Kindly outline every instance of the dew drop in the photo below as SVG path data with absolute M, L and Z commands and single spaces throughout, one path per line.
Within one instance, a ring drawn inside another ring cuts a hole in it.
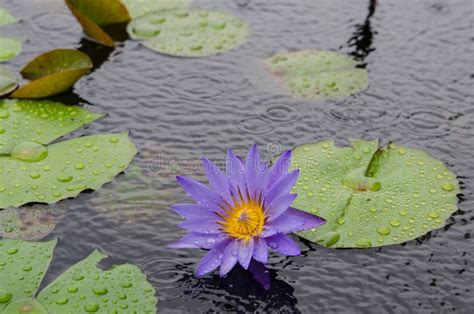
M 382 226 L 377 228 L 377 232 L 382 235 L 386 235 L 390 234 L 391 230 L 387 227 L 386 226 Z
M 455 188 L 454 187 L 451 183 L 446 183 L 442 185 L 442 189 L 446 191 L 451 191 Z
M 28 162 L 37 162 L 42 160 L 46 158 L 48 154 L 48 150 L 45 146 L 38 143 L 32 142 L 23 142 L 15 146 L 11 154 L 11 157 L 20 160 Z

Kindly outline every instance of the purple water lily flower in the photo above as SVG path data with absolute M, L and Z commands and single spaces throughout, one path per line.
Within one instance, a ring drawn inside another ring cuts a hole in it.
M 287 234 L 317 227 L 325 223 L 324 219 L 297 209 L 290 207 L 297 195 L 290 192 L 298 177 L 299 170 L 289 171 L 291 151 L 285 152 L 270 169 L 262 162 L 256 144 L 250 150 L 245 162 L 228 150 L 225 175 L 214 163 L 203 157 L 203 166 L 211 187 L 188 178 L 178 176 L 177 179 L 189 196 L 193 198 L 196 204 L 175 204 L 171 209 L 188 220 L 178 225 L 191 232 L 169 247 L 176 248 L 201 248 L 210 250 L 203 258 L 197 267 L 196 276 L 202 276 L 211 272 L 220 266 L 220 275 L 225 276 L 238 262 L 244 269 L 248 268 L 252 259 L 265 264 L 268 260 L 268 248 L 288 256 L 300 255 L 300 248 Z

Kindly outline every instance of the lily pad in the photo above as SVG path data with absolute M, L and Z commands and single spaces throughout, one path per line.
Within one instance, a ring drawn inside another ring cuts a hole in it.
M 370 247 L 401 243 L 417 238 L 432 230 L 443 227 L 447 218 L 457 210 L 457 195 L 460 191 L 456 176 L 439 161 L 421 150 L 391 144 L 378 148 L 378 141 L 352 140 L 352 147 L 339 148 L 335 146 L 333 141 L 326 140 L 318 143 L 301 145 L 294 150 L 291 167 L 300 170 L 299 180 L 293 192 L 299 194 L 293 206 L 302 210 L 319 215 L 327 220 L 326 224 L 319 228 L 299 233 L 302 237 L 325 246 L 339 248 Z
M 8 60 L 13 58 L 20 54 L 22 49 L 23 42 L 20 40 L 16 38 L 2 37 L 0 37 L 0 62 Z
M 12 24 L 18 21 L 13 15 L 3 8 L 0 7 L 0 25 Z
M 106 46 L 115 47 L 114 40 L 103 30 L 101 26 L 117 23 L 129 22 L 130 18 L 127 8 L 122 3 L 120 0 L 109 0 L 105 1 L 89 0 L 65 0 L 66 4 L 83 28 L 84 32 L 89 36 L 98 42 Z
M 35 206 L 30 208 L 23 207 L 19 208 L 10 207 L 0 211 L 0 236 L 6 238 L 27 240 L 31 241 L 35 240 L 39 240 L 45 237 L 53 231 L 56 225 L 56 221 L 48 208 L 41 206 Z
M 144 15 L 153 11 L 169 9 L 183 9 L 188 7 L 192 1 L 190 0 L 122 0 L 123 3 L 127 8 L 131 17 L 134 18 Z
M 250 29 L 247 23 L 236 17 L 228 14 L 219 12 L 192 9 L 188 10 L 165 10 L 153 12 L 135 19 L 129 24 L 127 30 L 132 38 L 140 40 L 145 40 L 144 45 L 149 48 L 158 52 L 175 56 L 194 57 L 200 57 L 218 54 L 240 46 L 247 40 L 250 34 Z
M 67 106 L 58 103 L 27 100 L 5 100 L 0 102 L 0 208 L 5 208 L 10 206 L 17 207 L 30 202 L 52 203 L 62 199 L 75 196 L 87 189 L 98 189 L 105 183 L 110 181 L 127 167 L 136 153 L 136 148 L 129 139 L 127 133 L 95 135 L 78 138 L 53 144 L 51 142 L 89 122 L 93 121 L 103 115 L 92 113 L 79 107 Z
M 21 72 L 24 78 L 32 81 L 19 89 L 12 94 L 12 97 L 19 98 L 41 98 L 51 96 L 66 91 L 74 85 L 76 81 L 89 72 L 92 67 L 92 60 L 84 53 L 76 50 L 68 49 L 57 49 L 45 53 L 37 57 L 26 65 Z
M 334 99 L 348 96 L 362 91 L 368 87 L 368 74 L 366 69 L 360 68 L 360 64 L 351 58 L 342 54 L 329 51 L 315 50 L 304 50 L 302 51 L 279 53 L 265 60 L 264 63 L 269 71 L 279 79 L 291 93 L 295 98 L 320 99 Z
M 0 68 L 0 96 L 2 96 L 10 93 L 17 88 L 18 84 L 15 75 L 10 70 L 2 68 Z
M 110 270 L 103 271 L 96 266 L 106 256 L 97 250 L 62 274 L 38 294 L 36 293 L 51 261 L 54 248 L 57 241 L 38 243 L 27 242 L 19 240 L 0 240 L 0 304 L 0 312 L 3 308 L 3 313 L 24 313 L 18 310 L 28 308 L 30 313 L 121 313 L 125 311 L 132 313 L 155 313 L 157 301 L 154 288 L 137 266 L 127 264 L 115 266 Z

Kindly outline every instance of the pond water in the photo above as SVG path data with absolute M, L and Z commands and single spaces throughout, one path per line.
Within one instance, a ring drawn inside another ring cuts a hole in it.
M 242 47 L 219 56 L 197 59 L 176 58 L 157 54 L 126 38 L 123 28 L 114 29 L 114 36 L 123 40 L 115 50 L 85 41 L 80 27 L 61 0 L 1 0 L 0 4 L 24 21 L 2 28 L 2 34 L 26 38 L 23 53 L 8 64 L 18 69 L 36 55 L 54 48 L 79 48 L 89 54 L 96 64 L 95 71 L 77 83 L 73 91 L 56 98 L 68 104 L 79 103 L 94 111 L 109 113 L 107 117 L 75 132 L 71 137 L 102 132 L 119 132 L 128 129 L 140 152 L 129 169 L 99 191 L 82 194 L 74 200 L 65 200 L 55 206 L 60 220 L 56 229 L 47 239 L 60 238 L 52 266 L 44 284 L 98 247 L 110 256 L 103 266 L 126 262 L 138 265 L 157 289 L 160 313 L 246 312 L 271 313 L 410 313 L 471 312 L 474 305 L 473 234 L 474 179 L 473 26 L 474 3 L 470 1 L 389 0 L 370 5 L 368 1 L 324 0 L 246 0 L 194 1 L 194 6 L 228 11 L 248 21 L 253 31 L 251 39 Z M 243 155 L 252 143 L 258 143 L 267 159 L 298 144 L 332 138 L 342 145 L 353 137 L 396 142 L 428 151 L 460 176 L 463 190 L 459 211 L 448 220 L 446 227 L 404 244 L 364 250 L 335 250 L 300 241 L 304 254 L 299 257 L 271 256 L 272 289 L 264 290 L 243 269 L 235 269 L 223 280 L 215 274 L 197 280 L 192 274 L 203 252 L 197 250 L 171 250 L 165 247 L 185 233 L 175 225 L 182 220 L 169 209 L 172 203 L 188 201 L 174 179 L 178 173 L 204 180 L 198 159 L 203 155 L 221 161 L 230 146 Z M 297 50 L 303 48 L 319 48 L 349 53 L 366 64 L 371 82 L 369 89 L 357 96 L 338 101 L 296 100 L 267 90 L 257 69 L 260 60 L 280 50 Z

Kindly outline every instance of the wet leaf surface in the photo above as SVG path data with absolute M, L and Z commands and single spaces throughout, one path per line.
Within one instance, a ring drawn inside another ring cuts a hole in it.
M 153 12 L 133 20 L 128 26 L 127 30 L 132 38 L 139 40 L 146 40 L 143 44 L 147 47 L 158 52 L 175 56 L 192 57 L 203 57 L 218 54 L 239 47 L 247 40 L 250 35 L 250 28 L 244 21 L 234 16 L 224 13 L 211 11 L 195 10 L 165 10 Z
M 289 90 L 294 97 L 298 98 L 321 99 L 333 99 L 345 97 L 359 92 L 367 88 L 368 84 L 368 75 L 366 70 L 360 67 L 359 63 L 347 56 L 342 54 L 329 51 L 315 50 L 304 50 L 302 51 L 279 53 L 264 61 L 267 68 L 275 77 L 283 82 L 284 88 Z
M 378 148 L 378 141 L 353 140 L 352 147 L 339 148 L 335 146 L 333 141 L 328 140 L 313 144 L 307 144 L 296 147 L 292 161 L 292 168 L 300 168 L 300 178 L 294 190 L 298 197 L 292 206 L 324 217 L 328 222 L 320 228 L 299 233 L 303 237 L 313 242 L 337 248 L 372 247 L 405 242 L 419 237 L 432 230 L 443 227 L 447 218 L 457 210 L 457 195 L 460 191 L 456 176 L 440 162 L 421 150 L 391 144 Z
M 12 97 L 19 98 L 42 98 L 55 95 L 66 91 L 72 87 L 81 77 L 89 72 L 92 67 L 92 62 L 88 56 L 84 53 L 76 50 L 68 49 L 56 49 L 40 55 L 27 64 L 21 73 L 25 79 L 33 80 L 26 85 L 21 87 L 11 95 Z

